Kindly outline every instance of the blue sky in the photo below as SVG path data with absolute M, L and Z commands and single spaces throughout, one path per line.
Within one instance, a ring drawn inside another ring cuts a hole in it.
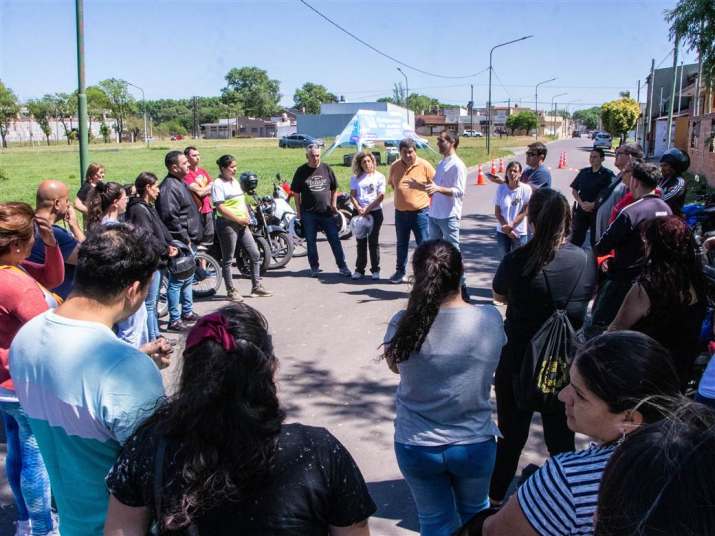
M 548 102 L 558 93 L 569 93 L 556 99 L 578 109 L 618 97 L 619 90 L 630 89 L 635 97 L 637 80 L 646 77 L 652 57 L 664 67 L 673 64 L 663 10 L 675 6 L 676 0 L 562 1 L 400 0 L 384 1 L 350 0 L 308 0 L 312 5 L 371 44 L 406 63 L 437 74 L 466 75 L 487 68 L 490 48 L 495 44 L 532 33 L 532 39 L 494 51 L 493 101 L 509 99 L 533 106 L 535 83 L 556 76 L 558 80 L 539 89 L 539 101 Z M 170 98 L 219 95 L 229 68 L 250 65 L 261 67 L 281 83 L 282 102 L 290 106 L 295 89 L 307 81 L 319 83 L 350 101 L 371 100 L 391 94 L 394 83 L 403 79 L 394 62 L 378 55 L 328 24 L 296 0 L 202 0 L 184 1 L 154 0 L 136 1 L 85 0 L 86 77 L 88 85 L 109 77 L 123 78 L 145 89 L 147 98 Z M 58 91 L 70 91 L 77 88 L 74 9 L 73 0 L 0 0 L 0 78 L 23 100 Z M 475 83 L 475 103 L 482 106 L 487 97 L 487 73 L 472 79 L 439 79 L 405 69 L 410 89 L 450 103 L 467 103 L 470 83 Z M 685 62 L 694 61 L 694 54 L 685 54 Z

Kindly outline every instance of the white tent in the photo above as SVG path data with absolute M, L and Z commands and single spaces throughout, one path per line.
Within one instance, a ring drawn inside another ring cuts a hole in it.
M 393 141 L 398 142 L 406 138 L 414 139 L 419 145 L 428 147 L 433 150 L 425 139 L 419 137 L 406 120 L 405 114 L 398 112 L 388 111 L 358 110 L 343 130 L 336 138 L 333 144 L 326 152 L 324 156 L 328 156 L 336 148 L 345 144 L 355 145 L 358 150 L 369 143 L 377 141 Z

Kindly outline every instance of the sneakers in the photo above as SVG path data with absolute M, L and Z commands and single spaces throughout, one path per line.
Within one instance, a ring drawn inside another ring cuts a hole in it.
M 352 275 L 351 271 L 346 267 L 348 266 L 344 266 L 339 269 L 339 273 L 344 276 L 347 277 L 351 277 Z
M 405 273 L 397 271 L 389 279 L 391 283 L 396 284 L 405 283 L 408 281 Z
M 380 272 L 373 272 L 371 276 L 372 280 L 379 280 L 380 278 Z
M 180 320 L 175 320 L 177 321 L 170 322 L 168 325 L 167 329 L 170 331 L 179 332 L 183 332 L 187 330 L 188 328 L 189 327 Z
M 186 315 L 182 315 L 182 320 L 185 322 L 196 322 L 200 317 L 193 311 Z
M 253 288 L 250 296 L 253 297 L 268 297 L 272 296 L 272 293 L 264 288 L 260 285 L 257 286 Z
M 351 278 L 354 280 L 359 280 L 363 278 L 364 277 L 362 273 L 355 271 L 357 272 L 353 272 Z
M 310 277 L 317 278 L 321 272 L 322 270 L 318 268 L 310 268 Z
M 234 289 L 229 289 L 227 292 L 227 299 L 235 303 L 242 303 L 244 300 L 242 296 Z

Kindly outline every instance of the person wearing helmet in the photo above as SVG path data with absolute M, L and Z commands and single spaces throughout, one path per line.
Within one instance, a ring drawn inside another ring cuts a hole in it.
M 245 173 L 241 175 L 241 183 L 235 178 L 237 166 L 236 159 L 231 155 L 223 155 L 216 161 L 221 173 L 212 184 L 211 197 L 217 213 L 216 228 L 222 255 L 222 270 L 228 298 L 236 303 L 244 300 L 233 286 L 232 267 L 237 245 L 243 248 L 251 259 L 252 269 L 252 286 L 251 297 L 267 297 L 273 295 L 261 285 L 260 268 L 261 264 L 260 253 L 254 239 L 249 226 L 250 220 L 243 187 L 247 188 L 251 191 L 256 189 L 257 177 L 251 173 Z
M 690 160 L 686 153 L 676 148 L 672 148 L 662 155 L 660 160 L 660 164 L 662 179 L 659 184 L 662 199 L 669 205 L 674 214 L 680 214 L 684 203 L 687 191 L 687 186 L 685 181 L 681 175 L 689 168 Z

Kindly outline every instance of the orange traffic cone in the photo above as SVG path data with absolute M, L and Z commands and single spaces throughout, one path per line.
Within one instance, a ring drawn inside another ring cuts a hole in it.
M 498 173 L 503 173 L 505 172 L 504 163 L 503 159 L 501 158 L 500 157 L 499 162 Z
M 490 172 L 492 175 L 496 175 L 497 171 L 497 170 L 494 159 L 491 162 Z
M 566 168 L 567 166 L 567 158 L 565 150 L 563 153 L 563 168 Z
M 564 152 L 560 152 L 560 157 L 558 165 L 558 169 L 562 169 L 565 167 L 564 156 Z
M 476 179 L 476 183 L 474 183 L 478 186 L 481 186 L 486 184 L 485 179 L 485 177 L 483 173 L 482 166 L 483 165 L 479 164 L 478 169 L 478 173 Z

